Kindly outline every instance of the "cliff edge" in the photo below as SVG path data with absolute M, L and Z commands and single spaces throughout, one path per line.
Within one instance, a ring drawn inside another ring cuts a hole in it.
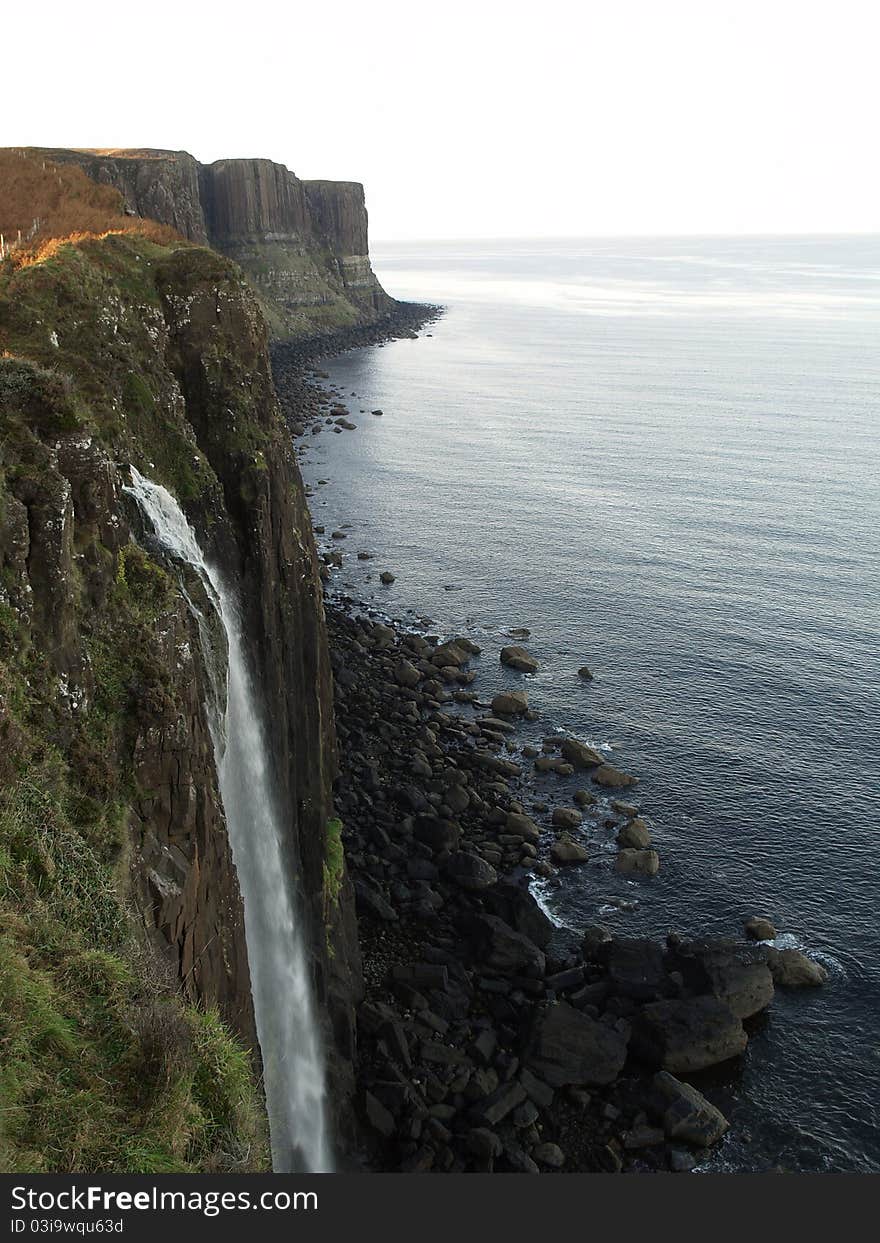
M 126 490 L 129 463 L 176 495 L 207 553 L 239 589 L 249 650 L 271 723 L 272 764 L 310 939 L 310 974 L 325 1028 L 331 1103 L 342 1112 L 350 1084 L 359 966 L 350 889 L 334 835 L 331 784 L 335 770 L 332 689 L 318 568 L 302 484 L 272 383 L 265 320 L 253 291 L 229 259 L 181 241 L 161 244 L 135 232 L 56 243 L 21 261 L 0 262 L 0 1009 L 0 1169 L 160 1171 L 264 1168 L 268 1160 L 240 894 L 226 830 L 206 712 L 206 671 L 191 593 L 144 538 L 138 512 Z M 190 177 L 190 165 L 162 160 L 163 176 L 140 179 L 133 163 L 131 189 L 161 208 L 163 178 Z M 172 184 L 176 228 L 198 228 L 202 199 L 180 197 Z
M 272 334 L 278 341 L 310 337 L 358 326 L 383 323 L 397 305 L 382 288 L 371 268 L 368 245 L 368 220 L 362 184 L 351 182 L 303 181 L 284 166 L 266 159 L 225 159 L 205 166 L 186 152 L 154 150 L 25 149 L 27 156 L 80 167 L 92 181 L 118 189 L 128 212 L 173 227 L 184 239 L 214 248 L 239 264 L 258 294 Z

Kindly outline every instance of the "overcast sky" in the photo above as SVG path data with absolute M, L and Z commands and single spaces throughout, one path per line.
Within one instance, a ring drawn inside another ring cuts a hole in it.
M 187 149 L 203 161 L 235 156 L 264 156 L 286 164 L 301 176 L 364 181 L 374 239 L 656 233 L 878 231 L 878 33 L 878 6 L 866 0 L 588 0 L 574 1 L 378 0 L 290 3 L 149 0 L 143 4 L 43 1 L 35 11 L 35 37 L 16 37 L 0 71 L 0 145 L 147 146 Z

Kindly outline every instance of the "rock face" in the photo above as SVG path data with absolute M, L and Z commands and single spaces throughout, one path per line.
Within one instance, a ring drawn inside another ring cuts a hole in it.
M 126 209 L 132 214 L 152 219 L 171 226 L 187 239 L 201 245 L 210 243 L 201 196 L 200 177 L 201 167 L 192 155 L 182 151 L 140 150 L 114 150 L 86 151 L 59 149 L 40 149 L 39 154 L 54 162 L 79 165 L 91 179 L 102 184 L 111 185 L 122 193 Z
M 354 182 L 302 181 L 284 166 L 265 159 L 222 160 L 203 166 L 185 151 L 137 150 L 76 151 L 59 149 L 33 150 L 56 162 L 77 164 L 94 180 L 114 186 L 122 193 L 127 211 L 173 226 L 189 241 L 209 245 L 238 262 L 259 293 L 274 337 L 282 339 L 319 335 L 327 331 L 380 321 L 396 304 L 382 289 L 371 268 L 368 249 L 367 220 L 363 187 Z
M 130 899 L 185 996 L 220 1013 L 251 1047 L 256 1047 L 241 906 L 219 795 L 205 706 L 207 682 L 200 633 L 173 570 L 154 560 L 142 535 L 139 515 L 123 491 L 130 461 L 179 497 L 206 550 L 240 588 L 248 647 L 271 726 L 272 764 L 310 933 L 312 977 L 326 1030 L 332 1098 L 344 1102 L 354 1043 L 353 1010 L 360 986 L 353 902 L 341 860 L 327 885 L 327 825 L 333 814 L 331 787 L 335 764 L 331 679 L 316 553 L 302 484 L 271 381 L 265 322 L 253 294 L 228 261 L 206 250 L 148 248 L 128 238 L 112 237 L 11 275 L 0 289 L 0 344 L 11 356 L 0 360 L 0 411 L 7 436 L 0 478 L 1 619 L 16 629 L 16 651 L 39 657 L 40 680 L 30 675 L 34 704 L 26 736 L 0 703 L 5 750 L 51 745 L 87 789 L 65 795 L 89 807 L 88 817 L 121 813 Z

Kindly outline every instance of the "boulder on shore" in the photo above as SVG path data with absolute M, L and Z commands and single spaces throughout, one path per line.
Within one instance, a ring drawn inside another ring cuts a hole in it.
M 652 1091 L 654 1111 L 661 1119 L 666 1136 L 697 1147 L 712 1147 L 729 1128 L 729 1123 L 722 1113 L 694 1087 L 677 1079 L 666 1071 L 659 1071 L 652 1080 Z
M 766 952 L 764 947 L 739 943 L 724 939 L 711 939 L 683 944 L 676 949 L 676 962 L 689 989 L 699 994 L 711 994 L 726 1004 L 739 1019 L 751 1017 L 767 1007 L 774 997 L 774 981 L 766 961 Z
M 703 996 L 689 999 L 667 999 L 645 1005 L 637 1016 L 633 1027 L 632 1050 L 645 1061 L 675 1074 L 694 1072 L 721 1063 L 739 1055 L 746 1049 L 748 1039 L 741 1020 L 722 1002 L 714 997 Z
M 483 952 L 487 965 L 500 973 L 524 976 L 528 978 L 542 978 L 545 970 L 545 954 L 525 935 L 512 928 L 498 916 L 482 915 L 478 919 L 479 934 L 483 943 Z
M 538 661 L 521 646 L 510 645 L 501 649 L 500 656 L 501 663 L 508 667 L 521 672 L 533 673 L 537 671 L 539 667 Z
M 626 874 L 639 874 L 649 876 L 655 876 L 659 871 L 660 863 L 658 853 L 652 849 L 636 849 L 627 848 L 619 850 L 615 864 L 617 871 Z
M 549 1008 L 538 1022 L 528 1064 L 538 1077 L 555 1088 L 568 1085 L 598 1086 L 610 1083 L 618 1076 L 626 1060 L 627 1044 L 623 1036 L 615 1029 L 588 1017 L 565 1002 L 557 1002 Z
M 777 950 L 772 948 L 768 950 L 768 966 L 775 983 L 783 989 L 798 989 L 821 986 L 828 979 L 828 972 L 823 966 L 798 950 L 792 949 Z
M 509 812 L 507 816 L 505 826 L 507 833 L 514 834 L 521 837 L 526 841 L 534 845 L 540 841 L 540 831 L 538 825 L 529 817 L 522 813 Z
M 567 738 L 562 741 L 560 748 L 563 758 L 578 769 L 585 769 L 603 766 L 605 762 L 604 756 L 597 751 L 576 739 Z
M 472 892 L 482 891 L 496 883 L 498 878 L 495 869 L 481 857 L 467 851 L 459 850 L 451 855 L 446 864 L 445 872 L 459 887 Z
M 765 917 L 755 916 L 746 921 L 744 926 L 747 937 L 752 940 L 759 941 L 773 941 L 777 935 L 777 930 L 772 921 Z
M 505 715 L 520 715 L 528 711 L 528 699 L 526 693 L 521 691 L 501 692 L 491 700 L 491 709 L 493 713 L 499 713 Z
M 580 844 L 574 841 L 566 832 L 557 841 L 553 843 L 550 850 L 551 858 L 558 864 L 566 865 L 586 862 L 589 857 L 587 850 Z
M 645 821 L 641 818 L 635 817 L 622 826 L 617 835 L 618 848 L 625 849 L 629 848 L 641 851 L 649 849 L 651 845 L 651 834 Z
M 638 784 L 639 779 L 618 769 L 611 764 L 603 763 L 592 775 L 592 780 L 605 788 L 624 788 Z
M 577 808 L 565 807 L 556 807 L 552 814 L 552 823 L 555 827 L 563 829 L 570 829 L 579 827 L 582 822 L 582 813 Z

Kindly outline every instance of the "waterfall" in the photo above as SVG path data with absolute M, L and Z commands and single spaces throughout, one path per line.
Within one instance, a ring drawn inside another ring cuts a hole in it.
M 266 738 L 245 654 L 238 604 L 219 573 L 205 559 L 193 531 L 175 498 L 163 487 L 144 478 L 132 467 L 132 485 L 125 490 L 134 496 L 164 553 L 196 573 L 225 632 L 226 652 L 210 641 L 208 621 L 186 594 L 200 628 L 205 661 L 214 690 L 206 705 L 224 810 L 244 908 L 246 939 L 257 1031 L 262 1057 L 274 1170 L 328 1172 L 332 1167 L 324 1119 L 324 1074 L 295 887 L 283 844 L 279 814 L 267 753 Z

